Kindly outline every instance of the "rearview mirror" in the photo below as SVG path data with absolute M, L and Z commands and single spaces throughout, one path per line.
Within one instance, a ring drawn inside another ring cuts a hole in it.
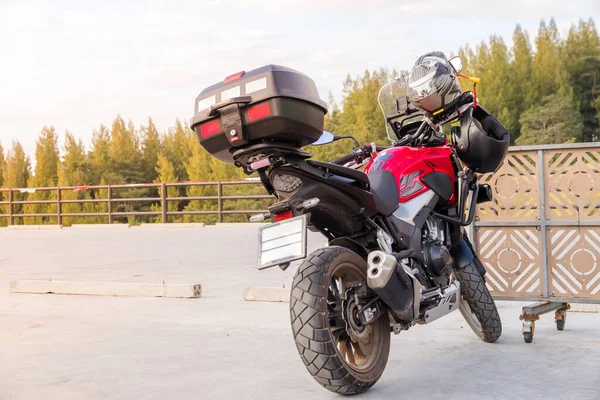
M 458 56 L 451 58 L 449 61 L 450 64 L 455 71 L 456 73 L 460 73 L 462 70 L 463 69 L 462 60 L 459 56 Z
M 330 132 L 324 130 L 320 138 L 311 145 L 316 146 L 323 145 L 331 143 L 335 140 L 335 136 Z

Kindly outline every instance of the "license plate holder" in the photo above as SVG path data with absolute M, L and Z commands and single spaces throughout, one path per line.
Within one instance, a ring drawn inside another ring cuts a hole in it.
M 261 270 L 305 258 L 307 249 L 307 214 L 297 217 L 259 227 L 258 260 L 258 269 Z

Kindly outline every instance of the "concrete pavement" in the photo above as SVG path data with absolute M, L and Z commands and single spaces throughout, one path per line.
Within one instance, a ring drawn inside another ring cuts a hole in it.
M 245 286 L 290 286 L 295 267 L 285 272 L 275 269 L 256 271 L 256 227 L 235 228 L 174 229 L 76 230 L 0 230 L 0 294 L 0 399 L 251 399 L 340 399 L 319 386 L 307 373 L 296 352 L 289 325 L 288 303 L 243 302 L 242 294 Z M 393 337 L 389 364 L 381 380 L 362 399 L 416 398 L 439 399 L 600 399 L 600 314 L 569 313 L 565 331 L 557 332 L 551 315 L 542 316 L 536 325 L 534 344 L 524 344 L 518 317 L 522 304 L 503 302 L 498 304 L 505 332 L 497 344 L 487 345 L 476 338 L 458 313 Z M 202 284 L 202 299 L 131 298 L 8 294 L 8 281 L 19 279 L 51 279 L 60 280 L 186 283 L 196 281 Z M 320 238 L 312 235 L 310 248 L 320 245 Z

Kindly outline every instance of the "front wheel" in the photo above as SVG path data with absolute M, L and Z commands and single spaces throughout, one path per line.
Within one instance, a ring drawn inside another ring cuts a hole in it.
M 459 305 L 460 310 L 467 323 L 476 335 L 485 342 L 492 343 L 499 339 L 502 333 L 502 327 L 500 317 L 493 299 L 487 288 L 485 282 L 473 261 L 466 266 L 453 272 L 455 277 L 461 283 L 461 297 Z
M 307 369 L 317 382 L 330 391 L 348 395 L 364 392 L 376 383 L 383 373 L 388 359 L 390 346 L 390 328 L 388 315 L 384 314 L 370 325 L 362 326 L 357 314 L 358 306 L 352 299 L 345 299 L 346 291 L 350 285 L 366 281 L 367 262 L 351 250 L 340 247 L 329 247 L 315 251 L 309 255 L 299 268 L 294 277 L 290 301 L 290 314 L 294 338 L 299 354 Z

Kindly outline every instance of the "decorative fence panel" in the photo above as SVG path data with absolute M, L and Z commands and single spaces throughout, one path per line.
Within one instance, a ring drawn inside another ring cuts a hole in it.
M 600 302 L 600 144 L 585 143 L 581 144 L 515 147 L 511 148 L 505 162 L 495 174 L 483 175 L 481 182 L 490 184 L 494 193 L 494 201 L 478 206 L 474 227 L 475 242 L 480 258 L 488 270 L 487 284 L 494 297 L 501 299 Z

